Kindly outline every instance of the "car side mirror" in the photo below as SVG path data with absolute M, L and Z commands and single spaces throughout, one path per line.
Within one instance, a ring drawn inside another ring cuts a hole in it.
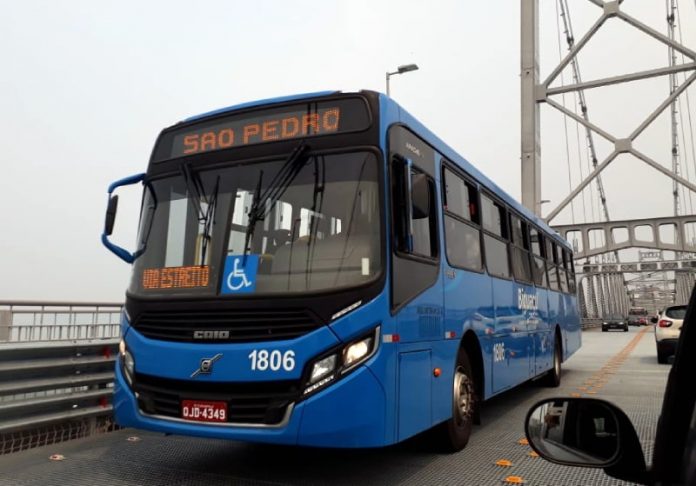
M 653 316 L 654 317 L 651 317 L 650 321 L 652 322 L 650 323 L 657 324 L 658 320 L 657 317 Z
M 561 465 L 601 468 L 608 474 L 616 478 L 646 484 L 649 479 L 641 446 L 633 425 L 623 411 L 611 403 L 602 400 L 583 398 L 553 398 L 541 401 L 532 407 L 528 412 L 525 425 L 525 432 L 530 445 L 544 459 Z
M 427 175 L 420 173 L 412 175 L 412 215 L 413 219 L 420 219 L 427 218 L 430 213 L 430 190 Z

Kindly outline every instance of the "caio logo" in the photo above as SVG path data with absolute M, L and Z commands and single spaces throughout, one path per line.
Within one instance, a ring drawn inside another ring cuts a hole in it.
M 215 339 L 220 340 L 229 339 L 230 335 L 230 330 L 198 330 L 193 332 L 193 338 L 196 339 L 214 340 Z

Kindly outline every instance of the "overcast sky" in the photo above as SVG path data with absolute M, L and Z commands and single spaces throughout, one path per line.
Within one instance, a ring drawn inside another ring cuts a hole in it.
M 109 182 L 145 169 L 154 140 L 161 129 L 190 115 L 250 100 L 328 89 L 384 91 L 384 71 L 406 63 L 417 63 L 421 70 L 392 78 L 392 96 L 442 138 L 515 197 L 519 199 L 519 1 L 364 1 L 182 1 L 120 2 L 1 0 L 0 57 L 0 299 L 85 300 L 122 301 L 130 267 L 106 251 L 99 242 Z M 584 80 L 667 65 L 667 48 L 615 19 L 610 21 L 579 58 Z M 612 218 L 652 217 L 672 214 L 671 182 L 657 172 L 628 157 L 621 157 L 604 175 Z M 590 117 L 611 132 L 624 137 L 669 94 L 666 77 L 625 87 L 602 88 L 587 93 Z M 569 193 L 564 120 L 545 105 L 542 112 L 543 199 L 552 200 L 543 207 L 547 212 Z M 550 71 L 559 58 L 554 1 L 542 0 L 542 77 Z M 640 139 L 637 146 L 667 166 L 671 166 L 668 114 L 663 115 Z M 134 239 L 139 194 L 124 191 L 116 229 L 116 241 L 130 247 Z M 666 33 L 664 3 L 653 0 L 626 0 L 625 10 Z M 583 134 L 579 133 L 582 161 L 578 159 L 578 134 L 574 122 L 568 125 L 571 183 L 577 184 L 581 169 L 587 174 Z M 601 10 L 584 0 L 570 1 L 576 39 L 596 18 Z M 680 0 L 684 44 L 696 49 L 696 18 L 693 0 Z M 573 204 L 575 222 L 600 220 L 599 209 L 589 195 Z M 696 166 L 690 157 L 684 160 L 684 175 L 696 181 Z M 690 89 L 692 122 L 696 125 L 696 90 Z M 574 218 L 569 207 L 554 222 L 567 223 Z M 685 99 L 681 111 L 688 142 L 688 113 Z M 684 199 L 685 212 L 693 212 L 696 196 Z M 599 143 L 600 159 L 608 153 L 609 146 Z M 572 94 L 564 101 L 573 108 Z

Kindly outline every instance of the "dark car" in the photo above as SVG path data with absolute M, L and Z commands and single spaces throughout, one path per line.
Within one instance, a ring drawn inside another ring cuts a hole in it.
M 602 323 L 602 333 L 612 329 L 623 330 L 621 331 L 628 332 L 628 322 L 623 316 L 617 315 L 610 315 L 605 318 Z
M 525 431 L 530 444 L 539 455 L 552 462 L 568 466 L 603 468 L 606 474 L 616 478 L 646 485 L 680 485 L 691 486 L 696 485 L 696 389 L 693 385 L 693 371 L 696 367 L 696 325 L 685 325 L 690 321 L 696 320 L 696 291 L 693 291 L 677 346 L 677 352 L 670 360 L 673 364 L 667 383 L 660 417 L 654 442 L 651 466 L 647 467 L 639 438 L 630 420 L 621 409 L 608 401 L 586 398 L 557 398 L 545 399 L 531 408 L 527 416 Z

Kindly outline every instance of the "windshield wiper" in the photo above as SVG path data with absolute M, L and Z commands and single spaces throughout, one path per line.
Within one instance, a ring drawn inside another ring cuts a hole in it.
M 264 172 L 263 170 L 260 170 L 259 176 L 253 197 L 252 203 L 247 214 L 248 215 L 247 222 L 247 227 L 245 233 L 245 238 L 243 250 L 243 265 L 246 265 L 246 258 L 248 249 L 254 230 L 256 223 L 259 218 L 257 215 L 258 211 L 258 202 L 260 198 L 260 193 Z
M 243 251 L 244 261 L 245 265 L 249 244 L 253 236 L 256 224 L 259 220 L 264 220 L 270 210 L 272 203 L 280 199 L 290 185 L 302 169 L 302 164 L 306 159 L 306 154 L 310 147 L 303 141 L 297 146 L 284 162 L 277 174 L 271 181 L 265 191 L 261 194 L 261 188 L 263 175 L 263 171 L 260 172 L 255 191 L 254 198 L 247 214 L 248 218 Z M 271 205 L 266 203 L 271 201 Z
M 189 164 L 181 164 L 181 173 L 185 183 L 188 193 L 195 197 L 191 199 L 197 212 L 199 221 L 206 216 L 200 203 L 201 199 L 204 199 L 204 202 L 208 202 L 207 198 L 198 174 L 193 174 Z
M 320 216 L 322 210 L 326 180 L 325 179 L 325 159 L 323 155 L 321 158 L 321 181 L 319 176 L 320 168 L 318 157 L 314 157 L 314 181 L 312 201 L 309 235 L 307 243 L 306 262 L 306 268 L 305 272 L 306 280 L 306 288 L 309 289 L 311 270 L 314 255 L 314 251 L 316 247 L 316 239 L 318 231 Z
M 213 215 L 215 210 L 219 188 L 220 177 L 218 174 L 213 193 L 208 203 L 203 221 L 203 229 L 201 249 L 201 265 L 205 265 L 207 248 L 211 238 L 210 232 L 213 221 Z
M 210 233 L 213 220 L 213 216 L 217 200 L 219 189 L 220 175 L 217 176 L 213 192 L 209 199 L 205 191 L 203 184 L 198 173 L 192 172 L 189 164 L 182 164 L 181 171 L 188 193 L 191 194 L 191 200 L 198 215 L 197 219 L 199 223 L 203 225 L 203 229 L 201 247 L 201 254 L 200 265 L 205 265 L 205 261 L 208 245 L 211 238 Z M 207 206 L 204 211 L 201 204 L 201 200 Z

